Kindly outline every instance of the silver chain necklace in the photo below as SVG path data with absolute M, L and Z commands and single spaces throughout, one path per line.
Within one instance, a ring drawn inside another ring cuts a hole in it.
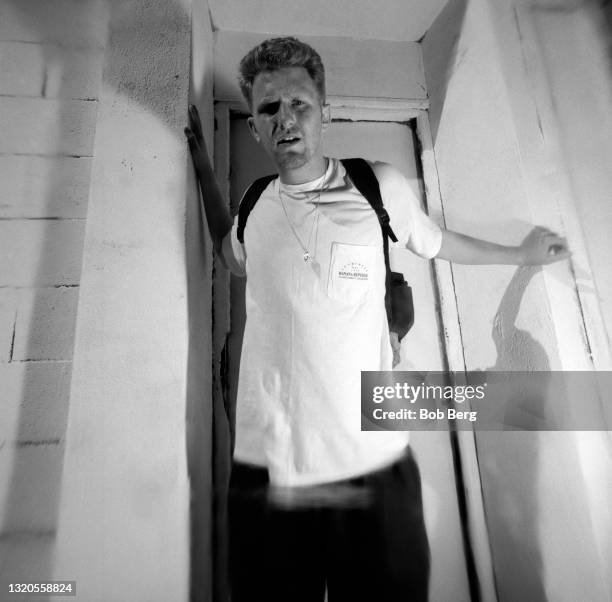
M 327 165 L 319 186 L 314 211 L 314 216 L 307 244 L 305 246 L 298 234 L 296 229 L 288 214 L 285 204 L 282 197 L 280 180 L 278 191 L 279 197 L 285 216 L 293 234 L 303 252 L 303 259 L 305 263 L 310 263 L 314 262 L 316 249 L 319 215 L 320 215 L 318 210 L 321 194 L 324 188 L 323 187 L 327 173 Z M 311 245 L 313 234 L 315 232 L 314 249 L 311 253 Z

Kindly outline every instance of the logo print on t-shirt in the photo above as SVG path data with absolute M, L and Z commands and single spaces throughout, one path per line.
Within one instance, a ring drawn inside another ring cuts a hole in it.
M 349 262 L 340 267 L 338 274 L 339 278 L 357 280 L 368 280 L 368 271 L 367 267 L 363 264 L 358 262 Z

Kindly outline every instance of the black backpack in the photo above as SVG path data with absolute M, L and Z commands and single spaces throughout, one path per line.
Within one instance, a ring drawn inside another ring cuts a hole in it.
M 389 261 L 389 238 L 394 242 L 398 241 L 390 225 L 390 218 L 383 205 L 378 181 L 371 167 L 364 159 L 359 158 L 341 159 L 345 170 L 357 189 L 368 201 L 376 213 L 382 230 L 384 255 L 386 271 L 386 285 L 385 304 L 390 332 L 396 332 L 400 341 L 414 324 L 414 311 L 412 291 L 405 280 L 402 273 L 391 271 Z M 278 175 L 268 175 L 254 181 L 245 193 L 239 207 L 238 217 L 237 236 L 240 243 L 244 243 L 244 231 L 249 214 L 270 182 L 275 179 Z

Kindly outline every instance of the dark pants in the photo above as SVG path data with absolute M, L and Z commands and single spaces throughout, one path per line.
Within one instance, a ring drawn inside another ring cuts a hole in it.
M 290 602 L 323 602 L 326 585 L 330 602 L 400 602 L 427 602 L 429 571 L 429 550 L 423 518 L 420 475 L 412 454 L 408 451 L 405 457 L 385 469 L 325 487 L 322 495 L 311 497 L 306 502 L 298 500 L 291 509 L 282 507 L 270 500 L 267 470 L 235 463 L 232 472 L 229 496 L 230 545 L 230 577 L 233 602 L 277 601 Z

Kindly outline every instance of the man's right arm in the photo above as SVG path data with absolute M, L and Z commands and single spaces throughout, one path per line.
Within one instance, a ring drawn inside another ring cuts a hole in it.
M 189 119 L 190 127 L 184 130 L 186 135 L 197 178 L 201 189 L 204 207 L 210 234 L 216 252 L 222 254 L 222 241 L 231 229 L 233 222 L 226 202 L 221 193 L 215 177 L 213 169 L 209 159 L 197 109 L 193 104 L 189 106 Z

